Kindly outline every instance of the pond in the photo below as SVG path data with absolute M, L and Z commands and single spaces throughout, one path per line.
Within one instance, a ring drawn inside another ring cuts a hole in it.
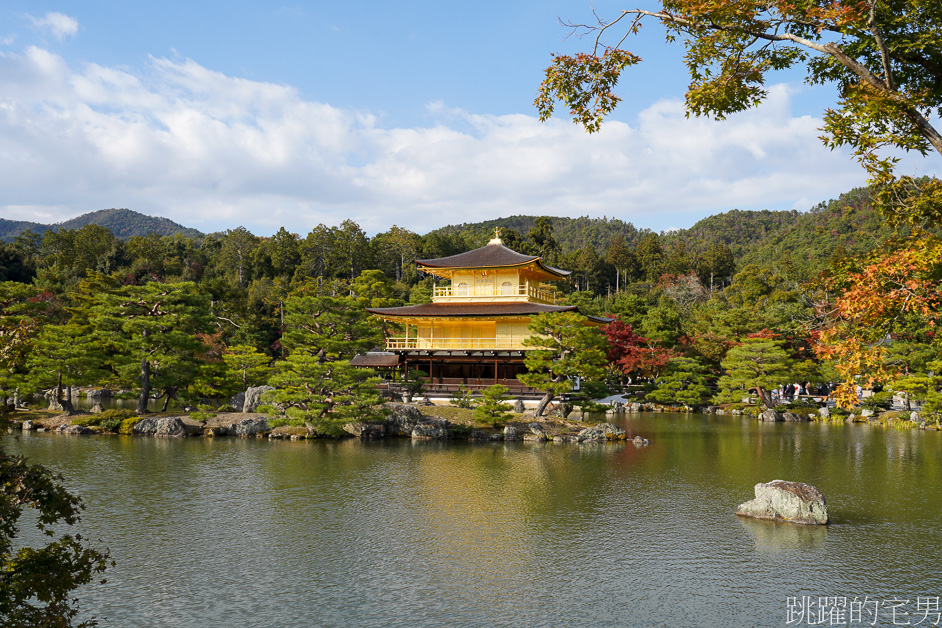
M 864 425 L 762 424 L 738 417 L 654 414 L 629 416 L 622 426 L 651 440 L 649 447 L 610 443 L 600 445 L 383 441 L 294 442 L 228 439 L 163 440 L 144 437 L 77 437 L 30 433 L 4 439 L 5 447 L 58 470 L 88 504 L 82 531 L 111 549 L 117 563 L 106 584 L 81 589 L 82 606 L 107 626 L 491 626 L 755 626 L 818 625 L 931 625 L 939 619 L 931 604 L 942 595 L 940 493 L 942 486 L 942 438 L 938 432 L 902 431 Z M 774 479 L 809 482 L 826 494 L 833 523 L 824 528 L 741 520 L 732 514 L 738 504 L 753 497 L 753 484 Z

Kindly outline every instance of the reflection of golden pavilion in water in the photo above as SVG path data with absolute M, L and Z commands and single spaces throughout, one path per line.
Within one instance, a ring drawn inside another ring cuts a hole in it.
M 358 356 L 360 365 L 422 369 L 430 377 L 425 390 L 432 392 L 452 392 L 463 386 L 475 389 L 499 383 L 508 386 L 514 395 L 538 394 L 520 383 L 516 377 L 525 371 L 523 341 L 530 336 L 528 326 L 533 315 L 549 312 L 578 312 L 577 307 L 556 305 L 555 288 L 545 283 L 566 278 L 572 273 L 545 265 L 540 257 L 521 254 L 504 246 L 498 236 L 483 247 L 444 258 L 415 260 L 421 272 L 449 280 L 450 285 L 434 287 L 432 303 L 400 307 L 367 309 L 375 316 L 403 325 L 404 335 L 386 339 L 386 356 Z M 607 319 L 585 317 L 586 324 L 603 324 Z

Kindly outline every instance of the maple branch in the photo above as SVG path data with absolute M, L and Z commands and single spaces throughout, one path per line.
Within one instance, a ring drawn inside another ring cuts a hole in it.
M 886 79 L 882 79 L 861 63 L 849 55 L 835 43 L 830 42 L 822 44 L 791 33 L 768 32 L 755 30 L 745 26 L 729 26 L 712 22 L 702 23 L 675 15 L 667 11 L 655 12 L 638 9 L 622 11 L 622 15 L 609 23 L 597 28 L 597 33 L 594 54 L 600 45 L 603 32 L 616 24 L 627 15 L 636 15 L 635 20 L 629 32 L 636 28 L 637 23 L 644 17 L 652 17 L 662 22 L 686 28 L 700 27 L 725 32 L 737 32 L 772 42 L 790 42 L 833 57 L 865 83 L 885 97 L 902 105 L 906 116 L 922 136 L 926 138 L 936 151 L 942 156 L 942 135 L 917 108 L 912 105 L 896 90 L 886 44 L 876 23 L 873 11 L 875 0 L 871 0 L 871 16 L 867 23 L 881 52 Z M 794 22 L 833 32 L 841 32 L 821 22 L 810 23 Z M 585 28 L 591 27 L 578 25 Z
M 880 51 L 884 71 L 886 87 L 890 90 L 895 90 L 895 86 L 890 59 L 889 51 L 879 27 L 876 22 L 875 10 L 876 4 L 876 0 L 871 0 L 870 5 L 870 13 L 867 21 L 867 25 Z

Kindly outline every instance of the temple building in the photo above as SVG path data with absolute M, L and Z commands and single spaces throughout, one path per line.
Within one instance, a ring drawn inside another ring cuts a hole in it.
M 576 306 L 556 305 L 556 289 L 548 283 L 567 278 L 571 272 L 547 266 L 539 256 L 524 255 L 503 246 L 498 234 L 486 246 L 453 256 L 415 261 L 420 271 L 447 280 L 447 285 L 434 285 L 432 303 L 399 307 L 366 309 L 373 315 L 402 327 L 401 335 L 386 338 L 385 352 L 358 356 L 353 363 L 364 366 L 380 366 L 422 370 L 429 376 L 425 389 L 431 393 L 451 393 L 463 386 L 477 391 L 493 384 L 504 384 L 516 396 L 539 395 L 539 391 L 527 388 L 516 379 L 518 375 L 525 372 L 524 356 L 527 349 L 522 343 L 530 334 L 528 327 L 531 317 L 541 313 L 578 311 Z M 586 325 L 606 324 L 607 319 L 585 316 Z

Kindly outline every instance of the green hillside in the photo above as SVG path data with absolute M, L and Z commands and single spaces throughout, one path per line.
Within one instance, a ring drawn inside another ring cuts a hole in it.
M 550 217 L 553 227 L 553 234 L 564 253 L 587 247 L 591 247 L 601 252 L 605 250 L 613 238 L 620 235 L 630 244 L 635 244 L 647 230 L 639 230 L 633 224 L 614 218 L 606 218 L 596 219 L 583 216 L 575 218 L 563 217 Z M 450 225 L 433 231 L 428 234 L 458 234 L 474 246 L 481 246 L 494 236 L 495 227 L 500 227 L 503 231 L 510 230 L 516 231 L 521 237 L 525 237 L 527 233 L 535 224 L 538 216 L 513 216 L 475 223 L 465 223 L 458 225 Z
M 867 188 L 856 188 L 835 199 L 822 202 L 807 212 L 734 209 L 702 219 L 690 228 L 660 234 L 660 241 L 667 254 L 682 244 L 687 256 L 699 259 L 712 245 L 721 244 L 729 247 L 739 268 L 752 264 L 767 268 L 798 267 L 801 271 L 792 277 L 807 279 L 826 268 L 832 258 L 860 254 L 879 246 L 889 238 L 900 234 L 885 226 L 882 217 L 872 208 Z M 603 219 L 552 217 L 553 233 L 563 255 L 590 248 L 603 258 L 613 238 L 621 236 L 629 247 L 635 247 L 648 230 L 640 230 L 630 223 L 610 218 Z M 480 246 L 493 236 L 494 228 L 511 229 L 523 237 L 534 225 L 536 216 L 513 216 L 501 219 L 447 226 L 431 233 L 459 234 L 472 246 Z
M 199 237 L 203 235 L 197 230 L 185 227 L 166 218 L 149 216 L 127 209 L 106 209 L 88 213 L 60 223 L 49 225 L 25 221 L 13 221 L 0 218 L 0 241 L 11 242 L 21 233 L 28 230 L 41 234 L 47 230 L 69 229 L 74 230 L 92 224 L 101 226 L 110 230 L 116 237 L 124 239 L 134 236 L 144 236 L 152 233 L 162 236 L 181 234 L 191 237 Z

